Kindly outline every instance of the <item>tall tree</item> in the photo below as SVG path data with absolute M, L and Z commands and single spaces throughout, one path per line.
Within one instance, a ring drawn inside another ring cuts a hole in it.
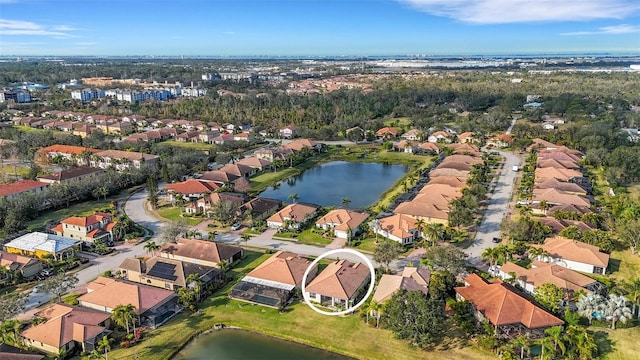
M 111 342 L 114 340 L 109 338 L 106 335 L 97 343 L 99 352 L 100 351 L 104 351 L 105 360 L 108 360 L 108 354 L 111 350 Z
M 297 193 L 293 193 L 288 196 L 288 197 L 293 203 L 297 203 L 297 202 L 299 198 L 299 197 Z
M 135 307 L 131 304 L 127 304 L 125 305 L 119 305 L 114 308 L 111 314 L 111 318 L 113 319 L 115 323 L 121 327 L 126 329 L 127 334 L 131 333 L 129 324 L 131 323 L 135 334 L 135 324 L 137 317 Z
M 160 246 L 156 243 L 153 241 L 148 241 L 144 246 L 143 248 L 149 253 L 149 252 L 153 255 L 151 256 L 155 256 L 155 251 L 159 250 L 160 248 Z
M 382 317 L 382 323 L 384 327 L 392 331 L 398 338 L 406 340 L 410 343 L 424 349 L 429 348 L 439 343 L 442 339 L 445 333 L 446 316 L 444 312 L 444 302 L 438 299 L 433 299 L 426 296 L 421 291 L 414 291 L 408 292 L 404 290 L 400 290 L 394 294 L 390 300 L 384 305 L 384 313 Z
M 24 308 L 28 299 L 28 295 L 17 291 L 4 296 L 0 297 L 0 323 L 10 319 L 23 312 Z
M 554 313 L 558 313 L 562 301 L 564 297 L 564 291 L 553 283 L 544 283 L 536 288 L 535 293 L 535 297 L 536 301 L 549 310 Z
M 64 273 L 60 273 L 56 275 L 48 278 L 41 283 L 38 288 L 38 292 L 47 293 L 58 296 L 58 302 L 62 301 L 61 296 L 67 292 L 75 287 L 79 280 L 76 274 Z
M 373 258 L 376 262 L 381 263 L 385 269 L 389 270 L 389 265 L 392 261 L 396 259 L 400 253 L 401 249 L 401 245 L 394 241 L 390 240 L 382 240 L 376 245 Z
M 443 245 L 441 246 L 437 246 L 427 249 L 424 259 L 424 262 L 434 270 L 442 269 L 453 274 L 458 274 L 465 269 L 468 255 L 458 248 L 451 245 Z

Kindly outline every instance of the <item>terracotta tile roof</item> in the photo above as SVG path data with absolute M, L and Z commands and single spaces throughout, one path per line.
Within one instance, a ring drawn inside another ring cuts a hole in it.
M 436 151 L 436 152 L 440 151 L 440 147 L 439 144 L 430 142 L 423 142 L 425 143 L 421 143 L 418 147 L 421 149 L 426 150 Z
M 173 192 L 183 194 L 207 194 L 213 192 L 221 186 L 212 181 L 197 179 L 190 179 L 183 182 L 175 183 L 166 185 L 166 189 Z
M 432 132 L 431 136 L 438 137 L 442 137 L 449 138 L 450 136 L 451 135 L 446 132 L 442 131 L 437 131 L 433 133 Z
M 527 149 L 527 151 L 537 150 L 539 151 L 543 149 L 550 148 L 556 148 L 559 146 L 545 140 L 538 138 L 536 138 L 532 140 L 533 142 Z
M 159 156 L 155 155 L 147 154 L 139 152 L 135 152 L 115 150 L 107 150 L 96 153 L 97 156 L 105 158 L 120 159 L 124 159 L 133 161 L 136 160 L 140 160 L 144 158 L 145 161 L 149 161 L 159 159 Z
M 398 130 L 394 128 L 386 127 L 384 127 L 376 131 L 376 135 L 380 136 L 384 135 L 389 134 L 393 136 L 397 136 L 398 132 Z
M 235 164 L 227 164 L 218 170 L 227 173 L 234 175 L 238 177 L 243 177 L 250 173 L 254 172 L 254 168 L 249 166 L 243 165 L 237 163 Z
M 78 300 L 80 304 L 85 303 L 89 303 L 112 309 L 120 305 L 130 304 L 134 306 L 137 314 L 142 314 L 170 298 L 177 296 L 173 291 L 119 280 L 108 281 L 104 279 L 100 279 L 98 283 L 91 285 L 91 291 L 79 297 Z
M 394 293 L 401 289 L 409 291 L 420 291 L 427 295 L 428 293 L 428 287 L 430 280 L 430 271 L 426 269 L 420 269 L 413 267 L 404 267 L 402 275 L 394 275 L 386 274 L 382 276 L 377 286 L 372 298 L 375 301 L 380 304 L 386 301 L 392 297 Z
M 25 192 L 40 188 L 47 187 L 49 186 L 49 184 L 33 180 L 20 180 L 15 182 L 7 184 L 0 185 L 0 197 L 8 196 Z
M 305 291 L 345 300 L 351 299 L 359 288 L 363 286 L 370 277 L 370 270 L 365 264 L 357 263 L 353 263 L 346 260 L 338 260 L 328 265 L 313 281 L 307 285 Z
M 319 143 L 313 140 L 302 138 L 304 139 L 296 139 L 292 141 L 282 145 L 285 148 L 291 149 L 295 151 L 299 151 L 306 147 L 307 148 L 312 149 L 316 147 Z
M 564 204 L 562 205 L 556 205 L 550 208 L 548 211 L 549 214 L 553 214 L 555 211 L 572 212 L 576 212 L 582 214 L 588 213 L 592 212 L 589 207 L 573 205 L 569 204 Z
M 160 252 L 190 259 L 217 262 L 231 258 L 242 251 L 240 247 L 201 240 L 180 238 L 176 243 L 168 243 L 163 246 Z
M 203 173 L 200 180 L 204 180 L 211 181 L 219 183 L 224 183 L 231 182 L 239 178 L 240 176 L 235 175 L 218 170 L 208 171 Z
M 458 188 L 465 188 L 469 185 L 466 183 L 467 179 L 462 177 L 450 176 L 438 176 L 430 179 L 427 185 L 442 184 L 447 185 L 451 187 Z
M 574 183 L 561 181 L 555 178 L 551 178 L 544 181 L 538 183 L 534 186 L 538 189 L 555 189 L 561 191 L 579 194 L 586 195 L 587 191 L 579 185 Z
M 587 224 L 581 221 L 573 220 L 560 219 L 556 219 L 552 217 L 542 217 L 538 218 L 534 218 L 535 220 L 540 222 L 546 225 L 551 227 L 555 233 L 557 233 L 563 230 L 569 226 L 576 226 L 582 231 L 594 230 L 593 228 Z
M 263 159 L 260 159 L 254 156 L 250 156 L 237 161 L 237 164 L 247 166 L 254 168 L 264 169 L 265 168 L 270 166 L 271 162 L 267 160 Z
M 61 221 L 62 224 L 66 224 L 83 227 L 87 227 L 96 224 L 100 223 L 103 221 L 110 221 L 113 215 L 105 213 L 98 212 L 91 215 L 83 217 L 70 217 L 65 219 Z
M 553 238 L 547 238 L 543 245 L 532 245 L 532 246 L 541 248 L 547 252 L 551 257 L 558 258 L 594 265 L 600 267 L 607 268 L 610 256 L 608 254 L 601 252 L 598 247 L 577 241 L 561 237 L 555 237 Z
M 446 202 L 442 204 L 445 205 L 450 201 L 457 198 L 461 197 L 462 193 L 461 188 L 453 187 L 446 184 L 428 183 L 420 189 L 419 193 L 416 197 L 416 199 L 421 196 L 426 195 L 432 196 L 437 196 L 440 198 L 446 199 Z M 437 204 L 435 201 L 431 203 Z
M 21 269 L 25 266 L 29 265 L 31 263 L 37 263 L 38 260 L 25 256 L 17 254 L 13 254 L 5 252 L 0 250 L 0 266 L 6 267 L 10 267 L 15 264 L 17 265 L 17 269 Z
M 55 144 L 57 145 L 53 145 L 43 148 L 42 147 L 42 151 L 48 153 L 55 153 L 74 154 L 79 155 L 84 152 L 97 153 L 103 151 L 101 150 L 78 146 L 63 145 L 59 145 Z
M 546 160 L 547 159 L 552 159 L 560 161 L 567 161 L 574 162 L 576 163 L 580 161 L 580 157 L 576 155 L 564 153 L 562 152 L 542 152 L 537 154 L 538 159 Z
M 451 143 L 453 144 L 448 144 L 447 147 L 452 150 L 454 154 L 463 154 L 467 152 L 473 155 L 473 156 L 477 156 L 479 155 L 481 159 L 482 154 L 478 146 L 468 143 Z
M 378 219 L 380 228 L 380 231 L 382 231 L 403 239 L 415 235 L 410 230 L 416 230 L 416 221 L 413 217 L 402 214 L 396 214 L 391 216 L 383 218 Z
M 50 307 L 40 312 L 36 315 L 47 319 L 47 321 L 39 325 L 29 328 L 22 333 L 23 337 L 58 348 L 63 346 L 73 340 L 79 342 L 83 342 L 101 333 L 105 328 L 99 325 L 111 317 L 109 314 L 81 308 L 68 306 L 60 304 L 55 304 Z
M 537 161 L 537 168 L 546 168 L 550 167 L 562 169 L 579 169 L 580 167 L 578 163 L 573 161 L 567 160 L 545 159 L 540 159 L 540 157 Z
M 2 343 L 0 346 L 0 360 L 39 360 L 46 359 L 44 355 L 29 351 Z
M 470 301 L 479 313 L 480 312 L 495 326 L 515 324 L 521 324 L 527 328 L 532 329 L 548 327 L 564 324 L 564 321 L 556 317 L 545 310 L 529 301 L 517 293 L 505 284 L 500 282 L 491 284 L 486 283 L 482 278 L 475 274 L 472 274 L 465 278 L 465 283 L 470 285 L 462 287 L 456 287 L 455 291 L 465 299 Z
M 88 167 L 79 167 L 75 168 L 66 169 L 52 174 L 40 176 L 39 175 L 38 179 L 43 179 L 53 181 L 58 181 L 58 182 L 67 180 L 95 173 L 103 173 L 105 170 Z
M 433 178 L 441 176 L 452 176 L 462 178 L 468 178 L 469 176 L 469 171 L 463 170 L 459 170 L 451 168 L 440 168 L 438 167 L 430 172 L 429 175 L 432 179 Z
M 591 206 L 591 202 L 585 197 L 578 195 L 568 193 L 554 189 L 538 189 L 534 188 L 533 193 L 533 202 L 546 201 L 551 204 L 565 204 L 588 207 Z
M 297 222 L 301 222 L 310 214 L 317 211 L 318 207 L 316 206 L 302 204 L 298 203 L 287 205 L 287 206 L 273 215 L 267 219 L 267 221 L 283 223 L 287 220 L 291 220 Z
M 218 192 L 214 192 L 199 199 L 195 202 L 200 206 L 211 206 L 220 202 L 231 202 L 236 204 L 240 207 L 244 202 L 246 197 L 241 194 L 223 192 L 219 193 Z
M 327 224 L 332 226 L 339 230 L 355 229 L 361 224 L 369 217 L 369 213 L 363 213 L 349 210 L 345 209 L 334 209 L 316 221 L 316 224 L 324 225 Z
M 576 170 L 570 169 L 563 169 L 555 168 L 549 167 L 551 168 L 537 168 L 535 171 L 535 177 L 536 183 L 545 181 L 551 178 L 556 178 L 562 181 L 567 181 L 573 177 L 582 177 L 583 175 L 582 173 Z
M 296 254 L 288 252 L 279 251 L 246 275 L 252 277 L 276 282 L 295 286 L 299 287 L 302 281 L 304 273 L 311 263 L 308 259 Z M 308 284 L 311 279 L 307 279 Z
M 540 286 L 546 283 L 552 283 L 560 288 L 575 291 L 583 290 L 587 286 L 596 282 L 596 280 L 577 272 L 558 265 L 535 261 L 534 266 L 530 269 L 524 268 L 510 262 L 506 263 L 500 267 L 501 271 L 507 273 L 514 272 L 517 278 L 536 287 Z
M 395 208 L 394 213 L 406 215 L 414 217 L 425 218 L 430 218 L 448 220 L 448 213 L 449 209 L 448 205 L 446 206 L 439 206 L 434 204 L 414 201 L 404 202 L 400 204 Z

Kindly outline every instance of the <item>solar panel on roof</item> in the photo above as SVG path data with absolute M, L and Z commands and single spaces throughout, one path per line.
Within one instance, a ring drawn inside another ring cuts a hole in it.
M 162 262 L 156 262 L 152 268 L 147 272 L 147 275 L 164 279 L 175 281 L 178 277 L 174 275 L 175 273 L 175 269 L 176 265 Z

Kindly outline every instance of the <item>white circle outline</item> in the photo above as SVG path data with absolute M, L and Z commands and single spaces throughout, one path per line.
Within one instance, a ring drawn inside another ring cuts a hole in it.
M 375 285 L 375 269 L 370 259 L 358 251 L 351 249 L 334 249 L 323 254 L 316 258 L 307 268 L 303 276 L 301 287 L 302 294 L 306 304 L 314 311 L 320 314 L 330 316 L 335 316 L 347 314 L 353 312 L 359 307 L 363 305 L 372 293 Z M 357 256 L 364 260 L 370 270 L 370 285 L 366 294 L 359 303 L 342 311 L 332 312 L 324 311 L 319 309 L 313 305 L 308 294 L 305 290 L 306 286 L 306 281 L 311 269 L 322 259 L 328 256 L 337 253 L 349 253 Z

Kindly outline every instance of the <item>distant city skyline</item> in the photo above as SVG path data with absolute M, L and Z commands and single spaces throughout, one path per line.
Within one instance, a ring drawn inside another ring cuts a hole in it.
M 640 1 L 634 0 L 398 0 L 182 0 L 83 2 L 76 0 L 0 0 L 0 56 L 186 56 L 359 56 L 419 54 L 431 55 L 577 54 L 584 53 L 640 54 Z

